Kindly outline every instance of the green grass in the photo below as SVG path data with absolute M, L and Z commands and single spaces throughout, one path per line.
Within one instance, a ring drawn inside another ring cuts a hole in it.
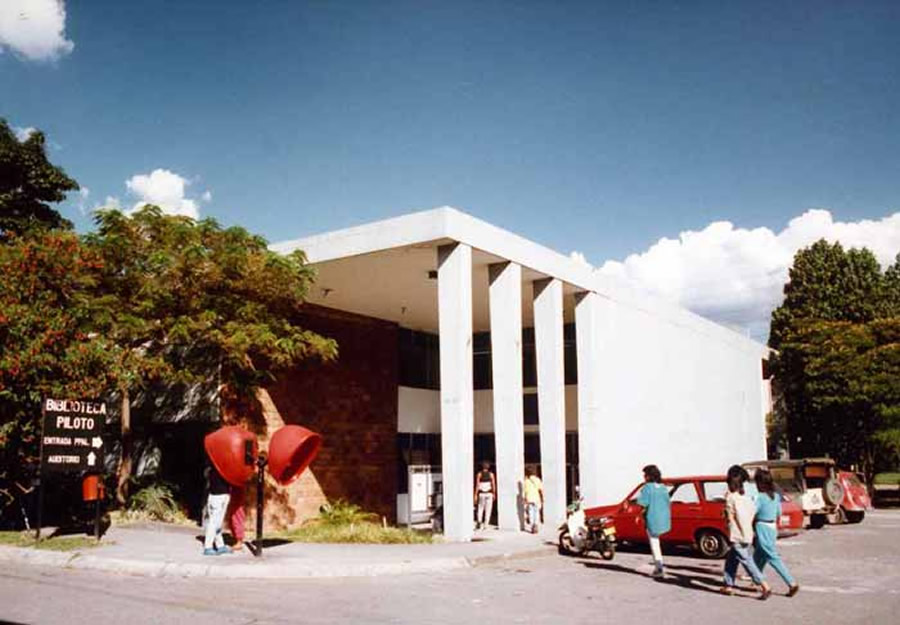
M 84 548 L 94 547 L 99 545 L 95 539 L 85 536 L 69 536 L 51 537 L 42 536 L 40 543 L 35 543 L 34 531 L 21 532 L 17 531 L 0 531 L 0 545 L 19 547 L 34 547 L 40 549 L 56 551 L 71 551 Z
M 425 532 L 419 532 L 403 528 L 387 527 L 371 522 L 365 522 L 345 524 L 329 524 L 314 520 L 297 529 L 279 533 L 278 537 L 297 542 L 320 543 L 392 544 L 423 544 L 432 542 L 432 534 Z
M 873 479 L 873 483 L 881 485 L 900 484 L 900 472 L 887 472 L 881 473 L 875 475 Z

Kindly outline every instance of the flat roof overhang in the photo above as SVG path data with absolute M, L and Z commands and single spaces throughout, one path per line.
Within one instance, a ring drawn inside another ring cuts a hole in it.
M 428 275 L 437 269 L 437 247 L 456 242 L 468 244 L 473 250 L 473 330 L 489 331 L 488 284 L 488 266 L 493 263 L 514 262 L 522 266 L 523 294 L 523 326 L 531 326 L 533 317 L 530 282 L 544 278 L 557 278 L 563 282 L 565 320 L 574 321 L 574 295 L 581 291 L 591 291 L 641 313 L 663 318 L 668 322 L 757 354 L 761 359 L 768 357 L 768 348 L 739 333 L 697 315 L 659 297 L 640 292 L 612 277 L 601 274 L 588 265 L 450 207 L 442 207 L 313 236 L 273 244 L 270 249 L 283 254 L 300 248 L 319 274 L 307 300 L 312 303 L 394 322 L 408 328 L 433 332 L 438 331 L 437 280 Z

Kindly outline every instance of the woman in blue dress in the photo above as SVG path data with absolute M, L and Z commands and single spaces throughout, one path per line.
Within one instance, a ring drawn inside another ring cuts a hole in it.
M 759 570 L 763 570 L 766 564 L 770 564 L 788 586 L 788 597 L 794 596 L 799 590 L 799 586 L 780 557 L 776 548 L 777 530 L 777 522 L 782 513 L 782 499 L 780 493 L 776 492 L 774 482 L 770 472 L 764 469 L 757 469 L 755 476 L 758 494 L 756 501 L 755 534 L 755 546 L 753 558 Z
M 645 483 L 638 494 L 637 503 L 644 508 L 644 515 L 647 532 L 654 563 L 654 570 L 653 577 L 658 579 L 664 577 L 664 566 L 659 537 L 671 529 L 670 501 L 667 487 L 661 483 L 661 473 L 656 465 L 647 465 L 643 469 Z

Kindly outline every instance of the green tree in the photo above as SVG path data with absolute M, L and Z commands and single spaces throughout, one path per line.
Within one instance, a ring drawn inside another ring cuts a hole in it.
M 897 302 L 899 261 L 884 273 L 869 250 L 844 250 L 840 245 L 820 241 L 797 253 L 785 291 L 784 303 L 772 314 L 770 346 L 778 350 L 772 361 L 776 390 L 786 415 L 791 454 L 797 457 L 827 454 L 846 464 L 857 464 L 869 474 L 896 453 L 897 410 L 900 405 L 900 364 L 897 340 L 900 318 Z
M 132 392 L 154 381 L 170 384 L 191 384 L 217 377 L 236 397 L 253 400 L 256 390 L 272 382 L 277 372 L 309 357 L 333 358 L 336 354 L 336 343 L 298 326 L 297 317 L 314 275 L 301 251 L 285 256 L 269 251 L 265 240 L 237 227 L 224 229 L 212 219 L 201 220 L 165 215 L 158 207 L 148 206 L 128 217 L 117 210 L 96 213 L 97 231 L 87 236 L 87 242 L 103 260 L 101 287 L 106 302 L 95 322 L 102 333 L 110 339 L 122 409 L 121 421 L 123 450 L 117 493 L 120 501 L 126 498 L 130 471 L 131 429 L 129 404 Z
M 823 239 L 796 253 L 784 291 L 784 302 L 773 312 L 770 329 L 769 346 L 777 350 L 791 332 L 811 320 L 866 322 L 885 314 L 884 281 L 878 261 L 868 249 L 852 249 L 845 251 L 840 243 L 830 244 Z
M 110 385 L 110 341 L 95 332 L 94 318 L 100 313 L 96 290 L 101 259 L 96 253 L 86 248 L 72 232 L 43 230 L 28 237 L 12 236 L 6 245 L 0 245 L 0 274 L 3 278 L 0 294 L 0 489 L 7 494 L 7 502 L 14 492 L 13 483 L 28 484 L 36 466 L 40 429 L 40 401 L 42 396 L 96 397 L 102 394 Z
M 50 163 L 46 155 L 44 134 L 38 131 L 32 133 L 21 143 L 6 121 L 0 117 L 0 241 L 8 237 L 10 233 L 21 233 L 40 227 L 69 229 L 73 225 L 47 203 L 64 201 L 66 192 L 79 189 L 78 184 L 64 173 L 62 169 Z

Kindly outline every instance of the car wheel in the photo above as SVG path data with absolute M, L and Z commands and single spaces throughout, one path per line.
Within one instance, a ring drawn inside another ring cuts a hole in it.
M 702 530 L 697 534 L 696 541 L 698 550 L 703 557 L 708 558 L 720 558 L 724 556 L 728 548 L 727 542 L 722 534 L 714 530 Z
M 822 514 L 814 514 L 810 516 L 810 527 L 813 529 L 821 529 L 826 523 L 827 519 L 826 515 Z
M 846 511 L 846 519 L 847 523 L 854 524 L 860 523 L 864 519 L 865 513 L 864 511 Z
M 845 491 L 840 482 L 836 479 L 827 479 L 822 490 L 824 498 L 828 504 L 835 506 L 840 506 L 844 499 L 845 495 Z
M 836 511 L 832 514 L 827 515 L 828 524 L 832 525 L 836 525 L 843 524 L 847 523 L 847 518 L 844 509 L 839 507 Z

